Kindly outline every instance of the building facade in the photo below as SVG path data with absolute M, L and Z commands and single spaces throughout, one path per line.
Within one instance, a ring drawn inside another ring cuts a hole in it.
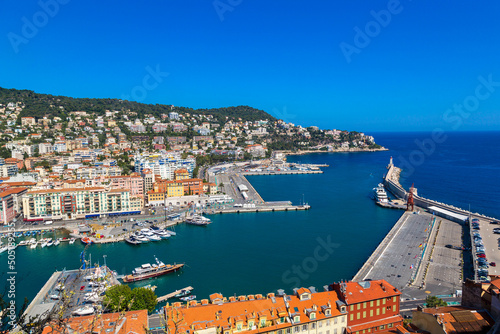
M 129 189 L 108 189 L 101 187 L 83 188 L 71 188 L 59 189 L 37 190 L 27 192 L 23 199 L 23 208 L 25 220 L 51 219 L 63 219 L 67 220 L 111 216 L 141 213 L 131 209 L 130 202 L 131 198 Z

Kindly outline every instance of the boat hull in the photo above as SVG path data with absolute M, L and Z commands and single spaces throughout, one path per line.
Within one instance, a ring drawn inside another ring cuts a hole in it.
M 169 273 L 174 272 L 180 269 L 185 265 L 183 264 L 174 264 L 176 265 L 171 265 L 171 266 L 162 270 L 142 275 L 136 275 L 138 276 L 131 275 L 127 275 L 122 278 L 123 282 L 127 283 L 139 281 L 153 278 L 164 275 Z

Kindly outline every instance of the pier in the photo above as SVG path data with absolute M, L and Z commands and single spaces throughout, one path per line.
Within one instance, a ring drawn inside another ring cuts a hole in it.
M 178 290 L 175 291 L 171 293 L 161 296 L 157 298 L 157 302 L 159 303 L 171 298 L 176 297 L 174 296 L 180 293 L 184 290 L 187 291 L 192 291 L 193 289 L 193 287 L 189 286 L 188 287 Z

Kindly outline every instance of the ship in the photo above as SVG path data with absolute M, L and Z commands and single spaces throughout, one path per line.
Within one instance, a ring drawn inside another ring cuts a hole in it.
M 211 220 L 209 218 L 203 217 L 205 216 L 194 214 L 196 215 L 186 218 L 186 223 L 194 225 L 205 226 L 206 226 L 211 223 Z
M 377 203 L 387 203 L 389 202 L 388 197 L 383 184 L 381 183 L 380 182 L 376 188 L 373 188 L 374 194 L 374 199 L 375 199 Z
M 136 268 L 132 271 L 132 274 L 124 276 L 122 279 L 124 283 L 134 282 L 152 278 L 167 274 L 181 269 L 184 265 L 183 263 L 170 265 L 171 264 L 165 264 L 161 261 L 160 261 L 155 257 L 156 263 L 152 265 L 148 263 Z

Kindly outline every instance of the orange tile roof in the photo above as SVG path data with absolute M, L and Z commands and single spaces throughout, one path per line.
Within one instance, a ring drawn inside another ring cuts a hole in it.
M 93 315 L 89 316 L 75 317 L 64 320 L 65 327 L 71 332 L 82 333 L 91 333 L 106 334 L 110 332 L 119 334 L 138 333 L 136 334 L 146 333 L 146 328 L 148 328 L 148 315 L 147 310 L 141 310 L 137 311 L 128 311 L 123 314 L 119 313 L 114 313 L 102 314 L 101 316 L 97 317 Z M 43 334 L 56 333 L 62 332 L 62 329 L 57 326 L 46 326 L 43 331 Z
M 353 304 L 361 302 L 369 301 L 382 298 L 386 298 L 394 296 L 398 296 L 402 293 L 399 290 L 384 280 L 372 280 L 374 281 L 356 282 L 352 282 L 336 283 L 340 285 L 340 286 L 345 285 L 345 291 L 346 292 L 342 293 L 345 300 L 348 305 Z M 360 283 L 366 286 L 366 288 L 359 284 Z
M 52 189 L 32 190 L 27 193 L 28 194 L 33 194 L 52 193 L 73 192 L 80 191 L 103 191 L 106 189 L 102 187 L 83 187 L 81 188 L 68 188 Z
M 29 186 L 34 186 L 38 183 L 34 182 L 25 181 L 19 182 L 12 182 L 6 181 L 8 182 L 3 182 L 0 184 L 4 184 L 8 185 L 12 187 Z

